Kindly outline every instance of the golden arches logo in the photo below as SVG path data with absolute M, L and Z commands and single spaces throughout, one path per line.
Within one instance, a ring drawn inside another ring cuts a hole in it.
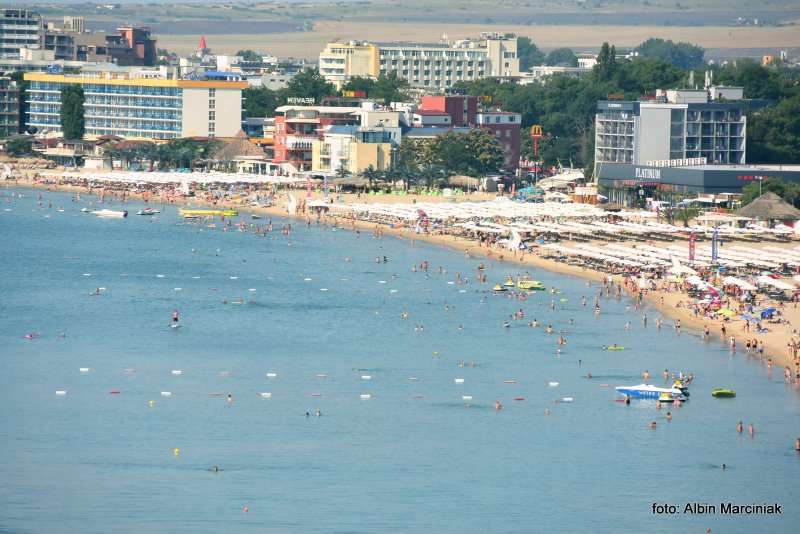
M 531 136 L 532 137 L 542 137 L 543 135 L 542 131 L 542 127 L 539 125 L 533 125 L 530 130 Z

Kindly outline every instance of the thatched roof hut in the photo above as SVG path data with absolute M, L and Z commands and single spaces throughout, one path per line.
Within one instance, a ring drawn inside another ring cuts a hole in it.
M 455 176 L 451 176 L 448 180 L 449 185 L 451 186 L 469 188 L 478 189 L 480 185 L 480 180 L 477 178 L 461 175 L 457 175 Z
M 765 221 L 778 220 L 800 220 L 800 210 L 785 201 L 779 196 L 772 192 L 766 192 L 752 202 L 736 211 L 737 215 L 753 218 Z

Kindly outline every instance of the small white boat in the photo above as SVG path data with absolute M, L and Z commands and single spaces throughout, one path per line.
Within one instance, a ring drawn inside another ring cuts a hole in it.
M 145 208 L 143 209 L 138 211 L 136 215 L 144 216 L 155 215 L 160 213 L 160 211 L 153 208 Z
M 115 210 L 104 209 L 100 210 L 96 210 L 91 212 L 92 214 L 102 218 L 125 218 L 128 214 L 127 210 L 119 211 Z
M 261 392 L 260 395 L 263 398 L 270 398 L 272 397 L 272 393 L 270 392 Z
M 464 383 L 464 379 L 462 378 L 455 378 L 454 381 L 457 384 L 462 384 Z
M 370 400 L 371 398 L 371 394 L 361 394 L 360 397 L 361 400 Z

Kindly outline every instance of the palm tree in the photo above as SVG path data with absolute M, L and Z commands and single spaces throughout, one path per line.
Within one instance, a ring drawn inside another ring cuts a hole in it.
M 351 175 L 350 171 L 343 165 L 345 164 L 341 164 L 336 170 L 335 173 L 337 178 L 345 178 Z
M 369 183 L 369 188 L 372 189 L 374 181 L 379 178 L 379 174 L 377 170 L 371 164 L 361 172 L 361 176 L 367 179 Z

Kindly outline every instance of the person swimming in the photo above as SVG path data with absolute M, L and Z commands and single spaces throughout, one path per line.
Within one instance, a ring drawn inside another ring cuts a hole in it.
M 172 315 L 172 323 L 173 325 L 177 325 L 179 321 L 179 313 L 177 309 L 174 309 Z M 99 288 L 98 290 L 98 295 L 99 293 Z

